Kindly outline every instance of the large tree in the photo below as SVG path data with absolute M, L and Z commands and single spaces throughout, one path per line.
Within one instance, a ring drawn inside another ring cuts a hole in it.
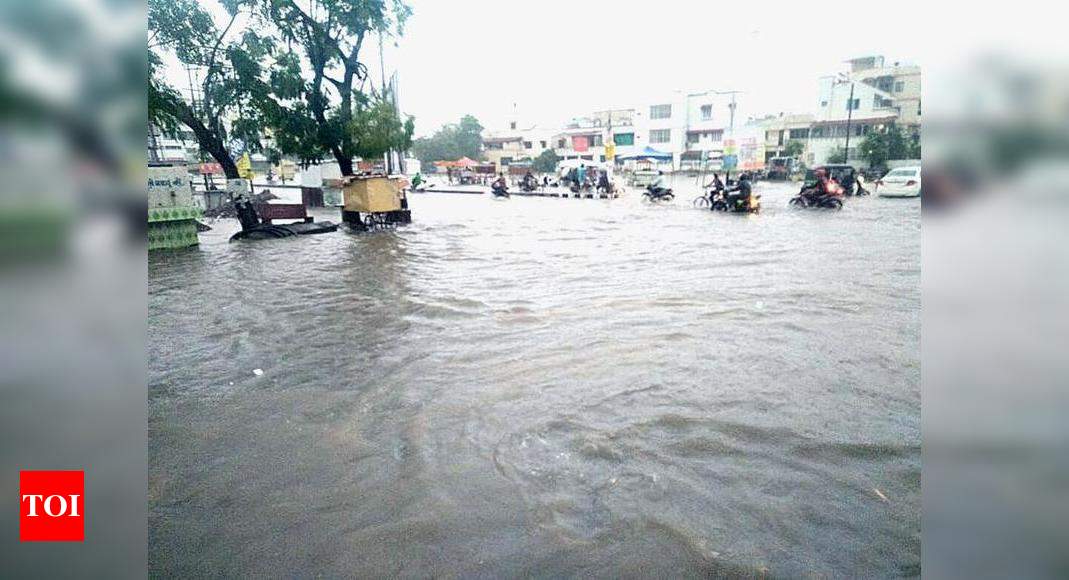
M 299 47 L 303 63 L 311 72 L 311 80 L 302 89 L 303 105 L 287 108 L 276 122 L 280 127 L 299 126 L 305 131 L 314 126 L 314 132 L 310 135 L 320 147 L 334 156 L 343 175 L 353 175 L 353 157 L 367 152 L 367 147 L 359 142 L 361 135 L 376 130 L 360 128 L 360 124 L 375 119 L 377 115 L 368 116 L 369 111 L 380 114 L 386 109 L 367 106 L 376 99 L 365 94 L 363 86 L 367 78 L 367 67 L 360 59 L 360 54 L 366 40 L 373 34 L 381 38 L 400 36 L 412 9 L 402 0 L 258 0 L 262 15 L 273 22 L 280 38 L 290 45 Z M 285 144 L 310 149 L 306 140 Z
M 478 159 L 481 155 L 483 142 L 482 137 L 483 127 L 476 118 L 470 115 L 465 115 L 458 124 L 450 124 L 442 127 L 431 136 L 418 139 L 413 144 L 413 153 L 422 163 L 429 164 L 435 161 L 448 160 L 454 160 L 463 157 Z
M 242 0 L 224 0 L 220 3 L 227 13 L 226 22 L 220 26 L 206 9 L 194 0 L 149 0 L 148 5 L 148 109 L 149 121 L 167 133 L 174 134 L 179 125 L 185 125 L 193 132 L 201 148 L 220 164 L 227 178 L 239 178 L 236 165 L 228 147 L 228 131 L 226 120 L 231 114 L 238 114 L 247 102 L 240 97 L 243 91 L 236 71 L 242 61 L 250 59 L 243 42 L 248 40 L 247 35 L 238 35 L 234 29 L 243 12 L 248 13 L 248 5 Z M 164 57 L 172 54 L 181 64 L 198 70 L 200 99 L 187 100 L 164 77 Z M 246 134 L 256 129 L 247 121 L 240 131 Z

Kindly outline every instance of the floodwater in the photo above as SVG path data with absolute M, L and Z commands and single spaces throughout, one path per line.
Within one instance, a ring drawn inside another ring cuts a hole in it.
M 793 187 L 760 183 L 765 212 L 752 216 L 696 211 L 683 191 L 673 204 L 650 206 L 629 195 L 612 201 L 426 194 L 410 197 L 415 223 L 392 232 L 349 233 L 227 244 L 237 222 L 217 222 L 198 250 L 152 254 L 149 263 L 149 555 L 151 576 L 356 577 L 660 576 L 881 577 L 920 573 L 920 201 L 872 198 L 850 198 L 841 212 L 787 209 Z M 678 180 L 677 191 L 695 187 L 691 178 Z M 337 221 L 335 209 L 315 214 Z

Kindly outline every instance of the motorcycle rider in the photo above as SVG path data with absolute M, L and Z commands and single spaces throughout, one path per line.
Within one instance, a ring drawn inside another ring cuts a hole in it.
M 522 179 L 522 183 L 525 190 L 532 191 L 538 187 L 537 181 L 534 176 L 529 169 L 525 174 Z
M 824 168 L 819 168 L 814 173 L 816 180 L 816 184 L 812 187 L 805 189 L 800 195 L 805 198 L 809 202 L 814 202 L 820 198 L 830 194 L 831 188 L 831 183 Z
M 598 190 L 607 193 L 612 193 L 612 186 L 608 179 L 608 175 L 606 171 L 602 171 L 599 176 L 597 187 Z
M 659 170 L 657 176 L 649 186 L 649 190 L 652 197 L 661 197 L 667 190 L 667 181 L 664 175 L 663 171 Z
M 491 184 L 492 192 L 495 196 L 508 196 L 507 183 L 503 173 L 499 173 L 498 178 Z
M 744 199 L 749 200 L 752 192 L 751 178 L 749 172 L 744 172 L 739 178 L 735 186 L 725 190 L 725 199 L 729 208 L 733 209 L 738 201 Z
M 713 181 L 706 185 L 705 184 L 705 188 L 712 188 L 713 192 L 716 193 L 722 192 L 725 188 L 724 184 L 721 180 L 718 174 L 714 172 L 713 177 Z

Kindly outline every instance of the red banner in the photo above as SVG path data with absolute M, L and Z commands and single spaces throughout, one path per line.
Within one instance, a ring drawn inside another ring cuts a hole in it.
M 219 163 L 201 163 L 199 167 L 199 173 L 204 175 L 211 174 L 222 174 L 224 173 Z
M 588 150 L 589 146 L 589 142 L 587 136 L 573 136 L 573 149 L 577 152 L 584 152 Z

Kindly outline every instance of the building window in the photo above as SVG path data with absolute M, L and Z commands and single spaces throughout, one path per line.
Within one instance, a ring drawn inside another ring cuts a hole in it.
M 819 128 L 813 128 L 811 132 L 811 136 L 814 138 L 823 138 L 824 136 L 824 132 L 823 128 L 817 127 Z
M 692 133 L 687 133 L 687 145 L 698 144 L 700 137 L 700 133 L 694 132 Z
M 649 139 L 651 143 L 667 143 L 671 141 L 670 129 L 658 129 L 656 130 L 651 130 Z
M 614 143 L 618 146 L 630 146 L 634 144 L 634 133 L 620 133 L 613 136 Z
M 527 149 L 532 149 L 533 145 L 532 142 L 528 141 L 524 141 L 523 144 L 524 148 Z
M 598 147 L 603 145 L 603 136 L 599 134 L 594 135 L 590 136 L 590 146 Z
M 650 107 L 650 119 L 667 119 L 671 117 L 671 104 L 665 104 L 661 105 L 654 105 Z
M 510 165 L 512 161 L 512 157 L 502 157 L 500 160 L 501 165 Z
M 701 106 L 700 111 L 702 121 L 703 120 L 710 120 L 712 116 L 712 104 L 706 104 Z
M 601 162 L 605 162 L 606 160 L 606 156 L 604 155 L 600 155 L 600 160 Z
M 558 142 L 557 147 L 560 149 L 564 149 L 566 146 L 566 140 L 564 139 L 559 139 Z
M 513 122 L 510 122 L 510 126 L 511 130 L 515 130 L 517 126 L 517 124 L 514 120 Z
M 541 140 L 540 143 L 540 147 L 543 149 L 545 149 L 547 145 L 547 143 L 545 140 Z
M 789 134 L 789 139 L 805 139 L 809 137 L 809 128 L 803 128 L 801 129 L 790 129 Z
M 824 100 L 826 101 L 821 101 L 820 107 L 821 106 L 822 108 L 828 106 L 828 101 Z
M 904 82 L 900 81 L 896 82 L 895 83 L 894 88 L 894 92 L 903 92 L 904 88 Z
M 860 107 L 860 98 L 854 98 L 852 101 L 848 100 L 847 106 L 847 110 L 858 110 Z

